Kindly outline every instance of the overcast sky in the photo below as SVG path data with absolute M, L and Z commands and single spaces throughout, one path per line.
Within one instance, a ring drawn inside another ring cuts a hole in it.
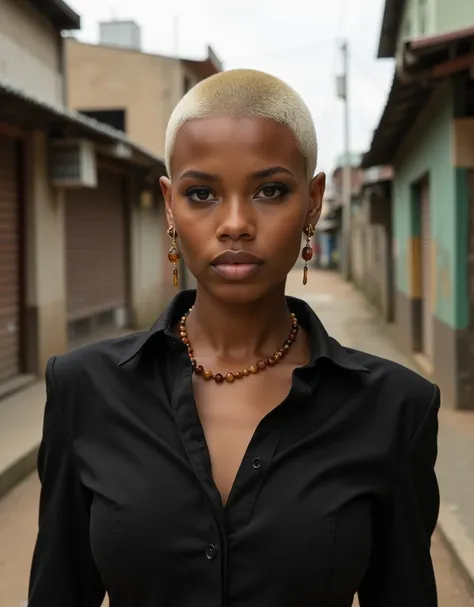
M 211 45 L 227 69 L 242 67 L 264 70 L 284 79 L 301 94 L 312 112 L 319 140 L 319 170 L 329 171 L 333 168 L 337 155 L 343 151 L 343 105 L 335 94 L 335 76 L 342 68 L 340 44 L 344 37 L 349 41 L 350 69 L 349 81 L 351 126 L 350 131 L 351 151 L 363 151 L 369 146 L 373 130 L 378 123 L 392 78 L 393 65 L 391 60 L 375 60 L 384 0 L 242 0 L 183 0 L 167 3 L 145 0 L 67 0 L 82 17 L 82 30 L 77 38 L 89 42 L 98 42 L 98 21 L 114 18 L 136 20 L 142 28 L 142 46 L 144 51 L 171 54 L 177 50 L 182 57 L 205 58 L 207 44 Z

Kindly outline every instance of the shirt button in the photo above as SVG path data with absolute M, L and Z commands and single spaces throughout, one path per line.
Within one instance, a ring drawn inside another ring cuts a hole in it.
M 254 469 L 258 469 L 261 468 L 262 464 L 262 460 L 259 458 L 257 457 L 252 460 L 252 465 Z
M 210 544 L 206 549 L 205 554 L 208 560 L 212 560 L 215 558 L 216 554 L 216 546 L 212 544 Z

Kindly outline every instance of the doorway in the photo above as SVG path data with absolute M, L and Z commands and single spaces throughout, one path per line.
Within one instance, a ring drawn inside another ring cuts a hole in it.
M 432 240 L 431 221 L 430 192 L 429 177 L 425 177 L 415 186 L 414 215 L 414 234 L 419 234 L 418 255 L 413 256 L 415 297 L 419 297 L 419 306 L 414 306 L 413 339 L 414 349 L 419 352 L 431 363 L 434 357 L 434 317 L 433 284 Z

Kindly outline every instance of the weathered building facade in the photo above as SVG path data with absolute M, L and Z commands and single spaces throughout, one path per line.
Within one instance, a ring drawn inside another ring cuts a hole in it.
M 390 163 L 394 168 L 392 190 L 393 256 L 395 272 L 394 320 L 402 346 L 416 355 L 421 365 L 439 381 L 448 402 L 461 408 L 474 408 L 474 318 L 472 311 L 474 274 L 472 270 L 472 221 L 473 212 L 472 172 L 474 168 L 474 56 L 473 52 L 474 27 L 465 29 L 466 22 L 474 25 L 474 4 L 455 1 L 450 3 L 451 16 L 447 22 L 441 18 L 447 2 L 430 2 L 431 10 L 418 11 L 420 2 L 387 0 L 378 56 L 396 56 L 396 69 L 393 84 L 380 122 L 363 162 L 364 168 Z M 447 24 L 461 29 L 446 31 Z
M 150 231 L 149 227 L 162 213 L 157 180 L 165 171 L 162 159 L 134 142 L 122 133 L 65 108 L 66 79 L 63 31 L 80 28 L 80 18 L 61 0 L 0 0 L 0 55 L 2 59 L 0 78 L 0 398 L 42 375 L 47 359 L 52 355 L 62 353 L 82 340 L 98 337 L 106 331 L 143 326 L 161 310 L 163 284 L 169 280 L 162 270 L 160 254 L 163 240 L 161 233 Z
M 136 23 L 128 21 L 112 21 L 101 24 L 101 39 L 99 44 L 84 44 L 70 37 L 66 42 L 66 51 L 68 71 L 68 84 L 67 91 L 69 106 L 85 115 L 123 131 L 131 139 L 159 156 L 163 156 L 166 126 L 174 107 L 187 91 L 199 81 L 221 70 L 221 63 L 209 46 L 206 59 L 200 60 L 191 60 L 142 52 L 140 30 Z M 161 266 L 160 273 L 167 273 L 169 269 L 167 254 L 169 243 L 165 235 L 167 227 L 164 212 L 154 218 L 154 224 L 149 228 L 164 236 L 160 252 L 153 251 Z M 181 287 L 192 287 L 195 283 L 194 278 L 186 269 L 181 259 Z M 165 299 L 173 295 L 172 281 L 162 286 L 162 294 Z M 155 276 L 159 273 L 155 268 Z

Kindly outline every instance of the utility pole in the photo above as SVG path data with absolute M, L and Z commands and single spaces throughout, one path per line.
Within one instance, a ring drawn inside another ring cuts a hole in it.
M 350 281 L 351 275 L 351 220 L 352 170 L 350 152 L 350 136 L 349 94 L 348 77 L 349 70 L 348 49 L 348 44 L 345 40 L 341 46 L 343 61 L 343 74 L 338 79 L 338 97 L 344 101 L 344 155 L 343 178 L 343 217 L 342 232 L 343 236 L 342 249 L 342 272 L 345 279 Z

